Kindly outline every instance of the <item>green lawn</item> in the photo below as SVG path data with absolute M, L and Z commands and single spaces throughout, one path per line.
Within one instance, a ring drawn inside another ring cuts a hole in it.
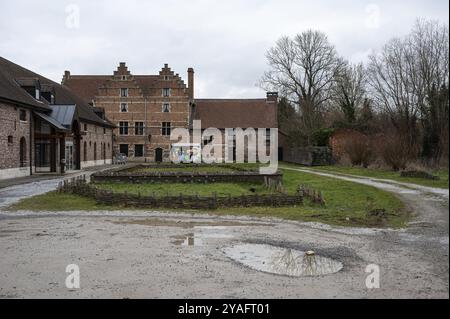
M 368 186 L 312 174 L 287 170 L 282 170 L 284 175 L 284 187 L 289 193 L 294 192 L 299 184 L 303 184 L 323 192 L 326 203 L 324 207 L 306 201 L 303 206 L 291 207 L 276 207 L 226 208 L 207 212 L 219 215 L 244 215 L 264 217 L 275 217 L 293 220 L 321 222 L 336 225 L 364 227 L 403 227 L 410 216 L 401 201 L 393 194 Z M 9 208 L 13 210 L 59 211 L 76 210 L 97 210 L 104 209 L 109 210 L 122 209 L 118 207 L 111 207 L 99 205 L 92 200 L 73 195 L 54 192 L 25 199 Z M 248 192 L 249 187 L 256 187 L 257 192 L 266 192 L 261 185 L 245 184 L 240 185 L 225 183 L 217 184 L 164 184 L 134 185 L 118 184 L 114 186 L 115 191 L 123 190 L 131 193 L 139 190 L 143 196 L 144 191 L 157 191 L 165 195 L 168 190 L 174 193 L 184 192 L 188 191 L 209 194 L 214 190 L 219 196 L 223 194 Z M 382 212 L 383 217 L 374 217 L 370 212 Z M 192 211 L 196 213 L 202 213 L 205 211 Z
M 172 195 L 176 196 L 182 193 L 185 195 L 192 195 L 209 196 L 214 193 L 218 196 L 226 196 L 231 195 L 233 196 L 259 194 L 267 194 L 271 192 L 263 184 L 251 183 L 210 183 L 206 184 L 200 183 L 159 183 L 137 184 L 113 183 L 96 183 L 95 186 L 101 189 L 109 190 L 118 193 L 140 194 L 143 196 L 151 195 L 160 196 Z
M 163 167 L 138 167 L 127 170 L 127 172 L 137 173 L 141 173 L 141 172 L 145 173 L 164 172 L 176 172 L 174 171 L 182 172 L 197 173 L 201 172 L 206 173 L 215 173 L 230 172 L 235 171 L 232 167 L 216 166 L 191 166 L 187 165 L 181 168 Z
M 313 167 L 311 168 L 318 171 L 338 173 L 343 174 L 357 175 L 367 177 L 385 179 L 389 179 L 400 182 L 409 183 L 426 186 L 445 189 L 449 188 L 449 175 L 448 171 L 442 170 L 438 170 L 431 172 L 434 175 L 439 176 L 440 180 L 431 180 L 420 178 L 401 177 L 399 172 L 397 172 L 379 169 L 374 169 L 359 167 L 333 166 L 322 166 L 318 167 Z

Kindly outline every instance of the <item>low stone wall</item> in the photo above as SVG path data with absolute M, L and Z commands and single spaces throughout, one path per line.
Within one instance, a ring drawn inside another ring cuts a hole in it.
M 257 171 L 241 170 L 237 169 L 229 172 L 185 172 L 181 171 L 177 172 L 134 172 L 128 169 L 115 169 L 103 171 L 91 175 L 91 182 L 133 183 L 197 183 L 238 182 L 261 183 L 282 183 L 282 173 L 278 172 L 275 174 L 261 174 Z M 150 167 L 160 168 L 169 167 L 174 169 L 184 167 L 181 165 L 158 165 Z M 137 168 L 142 166 L 136 166 L 132 168 Z
M 209 196 L 187 195 L 181 194 L 177 196 L 144 196 L 122 193 L 115 193 L 110 191 L 97 189 L 94 185 L 87 184 L 82 178 L 71 182 L 66 181 L 58 186 L 58 192 L 71 193 L 95 199 L 99 203 L 109 205 L 126 206 L 142 208 L 166 208 L 189 209 L 216 209 L 220 207 L 251 207 L 255 206 L 270 207 L 294 206 L 303 204 L 303 193 L 299 193 L 292 195 L 280 194 L 227 196 L 217 196 L 213 193 Z
M 292 163 L 299 164 L 307 166 L 315 166 L 328 165 L 332 164 L 332 155 L 330 149 L 327 147 L 295 147 L 293 148 L 289 148 L 285 150 L 284 161 Z
M 411 171 L 402 171 L 400 174 L 401 177 L 405 177 L 418 178 L 433 180 L 438 180 L 440 179 L 439 176 L 436 176 L 427 172 L 423 171 L 409 170 Z

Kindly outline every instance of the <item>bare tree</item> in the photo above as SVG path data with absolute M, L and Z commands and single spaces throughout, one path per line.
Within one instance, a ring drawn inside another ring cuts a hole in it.
M 436 89 L 448 88 L 448 62 L 449 47 L 448 36 L 448 26 L 441 25 L 437 22 L 418 20 L 412 32 L 406 37 L 402 39 L 392 39 L 379 54 L 375 54 L 370 57 L 369 70 L 369 77 L 374 101 L 378 107 L 389 115 L 399 134 L 404 134 L 411 145 L 418 143 L 419 132 L 418 121 L 422 123 L 424 129 L 429 123 L 433 108 L 432 102 L 437 100 L 432 98 L 436 95 Z M 441 116 L 446 123 L 448 120 L 448 113 Z M 436 128 L 434 135 L 438 135 L 441 129 Z
M 344 115 L 347 123 L 351 124 L 356 121 L 357 111 L 362 108 L 365 101 L 366 87 L 366 78 L 363 64 L 361 62 L 360 64 L 354 65 L 347 64 L 337 73 L 335 85 L 333 87 L 333 100 Z
M 338 57 L 334 46 L 330 44 L 325 33 L 310 30 L 297 35 L 292 39 L 288 37 L 283 37 L 277 41 L 276 45 L 269 50 L 266 55 L 270 70 L 264 73 L 260 83 L 261 87 L 267 90 L 277 90 L 292 103 L 296 105 L 301 115 L 303 132 L 310 144 L 313 132 L 320 127 L 321 114 L 327 102 L 332 96 L 331 88 L 335 80 L 335 75 L 343 65 L 342 60 Z

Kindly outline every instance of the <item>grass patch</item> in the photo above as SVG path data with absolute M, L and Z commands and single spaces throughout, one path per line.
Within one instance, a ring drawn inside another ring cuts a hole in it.
M 240 208 L 220 208 L 216 210 L 206 212 L 218 215 L 242 215 L 262 217 L 274 217 L 293 220 L 320 222 L 336 225 L 362 227 L 403 227 L 409 216 L 402 202 L 393 194 L 368 186 L 341 180 L 296 171 L 282 170 L 284 175 L 284 187 L 290 193 L 294 192 L 300 183 L 323 192 L 326 203 L 325 208 L 305 201 L 304 205 L 295 207 L 262 207 Z M 219 196 L 231 193 L 240 195 L 251 187 L 256 187 L 257 192 L 268 191 L 262 185 L 225 183 L 199 184 L 166 184 L 115 184 L 111 186 L 104 183 L 104 188 L 112 187 L 117 191 L 126 191 L 130 193 L 140 191 L 142 196 L 146 192 L 158 192 L 163 195 L 167 194 L 167 190 L 173 193 L 188 192 L 210 195 L 214 190 Z M 81 210 L 113 210 L 124 209 L 120 207 L 110 207 L 98 204 L 93 200 L 74 195 L 53 192 L 29 198 L 11 206 L 10 209 L 19 210 L 54 211 Z M 186 210 L 186 212 L 203 213 L 207 211 L 200 211 Z M 166 209 L 160 209 L 164 211 L 171 211 Z M 377 216 L 371 216 L 375 212 Z
M 202 172 L 203 173 L 225 173 L 232 172 L 236 171 L 231 167 L 213 166 L 204 166 L 196 167 L 198 166 L 175 167 L 144 167 L 140 167 L 132 168 L 125 172 L 140 173 L 146 173 L 169 172 L 181 172 L 198 173 Z
M 206 184 L 194 183 L 151 183 L 139 184 L 117 183 L 95 183 L 95 186 L 100 189 L 109 190 L 116 193 L 126 193 L 138 195 L 139 193 L 143 196 L 153 195 L 153 193 L 157 196 L 164 196 L 168 195 L 172 196 L 176 196 L 182 193 L 185 195 L 192 195 L 209 196 L 215 193 L 219 196 L 226 196 L 231 195 L 233 196 L 259 194 L 268 194 L 272 192 L 262 184 L 252 183 L 210 183 Z
M 334 166 L 321 166 L 319 167 L 314 167 L 311 169 L 319 171 L 335 173 L 355 175 L 373 178 L 388 179 L 400 182 L 409 183 L 418 185 L 438 188 L 445 189 L 449 189 L 449 175 L 448 171 L 442 170 L 437 170 L 430 172 L 434 175 L 438 176 L 440 180 L 432 180 L 420 178 L 405 177 L 401 177 L 399 172 L 389 171 L 387 170 L 358 167 Z

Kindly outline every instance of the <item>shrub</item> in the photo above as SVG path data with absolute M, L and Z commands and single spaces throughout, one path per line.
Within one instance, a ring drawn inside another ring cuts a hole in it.
M 418 147 L 412 143 L 409 139 L 405 137 L 400 134 L 391 134 L 385 138 L 382 145 L 380 147 L 381 155 L 386 165 L 390 167 L 395 171 L 401 170 L 405 170 L 408 165 L 413 159 L 417 158 L 418 152 Z
M 357 166 L 362 166 L 366 168 L 370 165 L 374 158 L 374 153 L 372 148 L 372 144 L 370 138 L 364 135 L 362 135 L 357 137 L 355 136 L 348 137 L 344 142 L 344 151 L 349 158 L 352 165 Z
M 329 140 L 331 136 L 334 132 L 334 129 L 330 128 L 324 128 L 318 130 L 313 133 L 313 144 L 316 146 L 328 146 L 329 144 Z

